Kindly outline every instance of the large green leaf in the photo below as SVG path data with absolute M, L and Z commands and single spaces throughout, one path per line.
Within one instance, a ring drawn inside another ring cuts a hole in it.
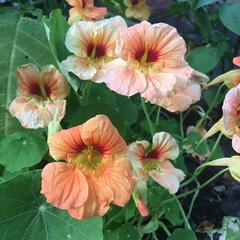
M 240 10 L 240 1 L 235 1 L 231 3 L 226 3 L 220 8 L 219 13 L 220 19 L 225 27 L 237 34 L 240 35 L 240 20 L 239 16 Z
M 29 172 L 16 177 L 6 182 L 0 183 L 0 239 L 9 240 L 80 240 L 102 240 L 102 222 L 101 218 L 91 218 L 93 219 L 79 221 L 69 216 L 66 211 L 58 209 L 46 203 L 43 196 L 40 193 L 41 183 L 40 171 Z
M 192 67 L 197 70 L 202 72 L 205 73 L 209 72 L 211 70 L 216 67 L 220 60 L 221 56 L 217 48 L 210 45 L 205 45 L 207 46 L 203 46 L 195 48 L 188 54 L 187 59 L 187 60 L 191 66 Z
M 9 8 L 2 8 L 0 11 L 0 67 L 1 71 L 0 82 L 0 106 L 6 109 L 8 109 L 9 104 L 16 95 L 16 68 L 20 65 L 28 63 L 33 63 L 40 67 L 51 63 L 55 63 L 51 51 L 50 51 L 43 25 L 38 20 L 34 20 L 26 17 L 21 16 L 19 11 Z M 9 132 L 14 131 L 12 120 L 7 113 L 2 113 L 0 116 L 0 130 L 6 133 Z
M 197 240 L 195 233 L 193 231 L 186 229 L 176 229 L 170 237 L 169 236 L 167 240 L 178 240 L 182 239 L 187 240 Z
M 220 0 L 198 0 L 198 1 L 197 5 L 195 9 L 197 9 L 201 7 L 202 7 L 215 3 L 219 1 Z
M 0 163 L 5 166 L 8 170 L 12 172 L 21 170 L 23 168 L 32 166 L 36 164 L 41 161 L 43 157 L 46 153 L 48 148 L 44 138 L 40 135 L 36 134 L 36 132 L 28 131 L 20 131 L 10 135 L 9 135 L 0 142 Z

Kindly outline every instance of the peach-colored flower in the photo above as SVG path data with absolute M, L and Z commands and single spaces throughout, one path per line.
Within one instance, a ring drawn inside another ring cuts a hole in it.
M 145 0 L 124 0 L 124 2 L 127 7 L 125 14 L 127 18 L 133 18 L 141 20 L 148 20 L 150 16 L 151 12 L 151 11 L 150 7 L 146 4 Z
M 152 25 L 146 21 L 140 23 L 121 31 L 117 46 L 116 52 L 122 60 L 118 59 L 105 65 L 103 69 L 100 73 L 97 82 L 105 82 L 110 89 L 120 94 L 130 96 L 139 93 L 148 101 L 155 104 L 163 105 L 164 107 L 169 105 L 162 98 L 174 95 L 175 92 L 180 93 L 175 97 L 182 99 L 183 96 L 187 95 L 186 104 L 181 108 L 184 109 L 191 104 L 199 100 L 200 94 L 200 88 L 197 83 L 192 83 L 191 79 L 195 74 L 193 69 L 189 67 L 185 60 L 186 47 L 183 38 L 179 36 L 175 28 L 169 25 L 162 23 Z M 190 93 L 194 90 L 194 96 Z M 174 112 L 176 107 L 172 107 Z
M 80 20 L 86 20 L 91 21 L 102 20 L 107 14 L 108 13 L 106 8 L 104 7 L 94 7 L 94 3 L 93 0 L 66 0 L 72 7 L 69 12 L 69 19 L 68 21 L 71 25 L 76 22 Z
M 208 84 L 208 86 L 212 86 L 220 83 L 224 83 L 227 87 L 231 89 L 232 88 L 238 86 L 240 82 L 240 69 L 233 69 L 235 70 L 231 70 L 217 77 Z M 233 63 L 238 66 L 240 66 L 240 57 L 236 57 L 233 59 Z
M 99 215 L 100 216 L 104 215 L 108 210 L 112 202 L 119 206 L 124 206 L 129 200 L 135 184 L 131 163 L 127 160 L 126 155 L 127 146 L 124 140 L 119 134 L 117 130 L 106 116 L 102 115 L 98 115 L 83 124 L 67 130 L 63 130 L 50 136 L 48 140 L 50 152 L 51 156 L 56 160 L 64 160 L 67 162 L 57 162 L 48 164 L 43 170 L 42 175 L 42 192 L 46 197 L 48 202 L 59 208 L 67 209 L 69 214 L 75 218 L 79 219 L 88 218 Z
M 28 128 L 39 128 L 46 127 L 53 118 L 56 112 L 58 112 L 58 119 L 59 121 L 64 117 L 65 113 L 66 101 L 63 99 L 67 97 L 69 91 L 69 87 L 67 82 L 62 74 L 52 65 L 47 65 L 39 72 L 38 68 L 33 64 L 26 64 L 28 65 L 23 65 L 17 68 L 17 77 L 18 91 L 20 96 L 16 97 L 12 102 L 9 108 L 10 113 L 20 121 L 23 127 Z
M 145 141 L 137 141 L 129 145 L 128 150 L 128 157 L 131 161 L 133 165 L 135 171 L 138 178 L 138 182 L 146 181 L 149 174 L 152 178 L 152 179 L 165 188 L 172 194 L 176 193 L 178 191 L 180 183 L 184 178 L 184 174 L 181 170 L 177 169 L 171 164 L 169 160 L 175 160 L 178 156 L 179 152 L 179 148 L 176 141 L 169 133 L 163 132 L 158 132 L 153 137 L 153 144 L 152 149 L 148 152 L 149 142 Z M 140 198 L 145 194 L 139 194 L 139 200 L 145 199 L 147 198 Z M 138 201 L 135 201 L 136 205 L 137 205 Z M 146 199 L 144 203 L 146 206 Z M 138 191 L 141 193 L 144 191 Z
M 238 85 L 237 87 L 230 89 L 228 93 L 226 94 L 222 109 L 223 109 L 223 125 L 226 131 L 227 131 L 233 134 L 232 139 L 232 145 L 233 149 L 237 152 L 240 153 L 240 86 Z
M 68 71 L 72 72 L 76 75 L 83 80 L 93 80 L 95 77 L 98 71 L 100 71 L 104 64 L 115 59 L 115 50 L 116 44 L 117 34 L 121 29 L 126 27 L 126 23 L 121 17 L 117 16 L 112 18 L 96 22 L 92 22 L 82 21 L 76 23 L 71 27 L 67 33 L 66 40 L 66 45 L 69 51 L 74 54 L 66 59 L 63 64 Z

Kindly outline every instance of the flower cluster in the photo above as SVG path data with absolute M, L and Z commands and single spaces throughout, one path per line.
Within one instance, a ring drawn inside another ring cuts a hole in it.
M 106 214 L 112 204 L 123 207 L 132 196 L 139 211 L 142 216 L 148 216 L 147 191 L 147 180 L 149 176 L 160 185 L 168 190 L 170 194 L 175 194 L 185 176 L 181 170 L 174 167 L 171 161 L 176 159 L 179 154 L 179 148 L 177 142 L 169 133 L 159 132 L 154 134 L 150 150 L 148 141 L 143 140 L 132 143 L 128 146 L 106 115 L 98 115 L 90 119 L 81 125 L 65 130 L 61 130 L 60 122 L 64 116 L 66 105 L 66 98 L 69 92 L 69 87 L 63 75 L 52 65 L 45 66 L 40 72 L 34 64 L 20 66 L 17 70 L 17 76 L 19 96 L 12 102 L 9 109 L 11 114 L 19 119 L 24 128 L 49 127 L 48 140 L 50 156 L 57 161 L 46 165 L 42 172 L 42 192 L 50 204 L 62 209 L 66 209 L 71 216 L 78 219 L 83 219 Z M 162 107 L 171 112 L 180 112 L 185 110 L 200 99 L 201 91 L 200 84 L 207 81 L 207 76 L 192 69 L 185 60 L 186 48 L 185 42 L 174 27 L 164 23 L 152 24 L 146 21 L 128 27 L 124 19 L 118 16 L 102 20 L 107 13 L 105 8 L 94 7 L 92 0 L 67 0 L 71 6 L 69 22 L 71 26 L 66 34 L 66 46 L 72 54 L 61 63 L 68 72 L 72 72 L 82 80 L 90 80 L 96 83 L 105 83 L 108 88 L 118 93 L 129 97 L 139 93 L 145 100 Z M 136 16 L 140 19 L 145 19 L 149 18 L 150 10 L 144 1 L 129 1 L 125 1 L 127 7 L 126 13 L 127 17 Z M 233 133 L 236 129 L 235 140 L 240 142 L 238 132 L 238 112 L 239 102 L 223 114 L 231 116 L 223 119 Z M 239 99 L 238 87 L 233 94 Z M 226 105 L 235 101 L 231 99 L 226 101 Z M 139 11 L 139 15 L 135 15 L 135 11 Z

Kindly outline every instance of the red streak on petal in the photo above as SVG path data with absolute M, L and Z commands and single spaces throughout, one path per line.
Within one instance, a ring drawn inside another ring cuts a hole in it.
M 135 5 L 139 4 L 139 0 L 132 0 L 132 4 Z
M 157 62 L 159 59 L 159 54 L 160 56 L 159 51 L 152 49 L 153 50 L 148 50 L 147 59 L 146 61 L 149 63 L 152 62 Z
M 42 96 L 41 90 L 39 85 L 36 83 L 32 83 L 30 84 L 32 85 L 28 86 L 29 92 L 33 95 Z
M 160 155 L 160 151 L 159 153 L 158 151 L 154 149 L 148 153 L 145 158 L 150 159 L 158 159 Z
M 96 58 L 100 58 L 106 55 L 106 46 L 102 44 L 99 44 L 95 46 L 94 45 L 93 43 L 89 43 L 87 46 L 87 56 L 90 57 Z
M 144 56 L 145 50 L 146 49 L 140 48 L 139 49 L 138 48 L 136 52 L 135 50 L 135 56 L 134 57 L 137 61 L 141 61 L 142 57 Z

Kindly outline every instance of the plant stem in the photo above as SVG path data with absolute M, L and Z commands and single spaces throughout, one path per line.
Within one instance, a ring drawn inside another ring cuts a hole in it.
M 180 116 L 180 130 L 182 138 L 184 138 L 184 134 L 183 125 L 183 115 L 181 111 Z
M 187 192 L 177 195 L 174 197 L 166 200 L 162 202 L 161 202 L 160 206 L 175 200 L 176 198 L 179 199 L 192 194 L 199 190 L 200 190 L 206 186 L 213 181 L 222 174 L 228 170 L 227 168 L 225 169 L 224 169 L 219 172 L 201 185 L 200 186 L 193 189 Z
M 154 135 L 154 130 L 150 117 L 146 107 L 146 105 L 144 100 L 141 96 L 141 102 L 144 113 L 149 126 L 150 131 L 152 136 Z
M 161 109 L 161 107 L 158 107 L 157 114 L 155 122 L 155 124 L 156 126 L 159 120 Z
M 185 227 L 186 227 L 191 230 L 192 229 L 187 217 L 183 208 L 180 202 L 176 196 L 174 196 L 176 202 L 178 206 L 183 217 L 185 223 Z
M 222 89 L 225 85 L 224 83 L 222 84 L 221 84 L 217 91 L 217 92 L 209 108 L 206 113 L 199 121 L 196 126 L 198 128 L 200 127 L 210 113 L 213 109 L 216 103 Z
M 162 227 L 166 234 L 169 236 L 172 234 L 170 232 L 164 223 L 160 221 L 159 223 L 160 227 Z

